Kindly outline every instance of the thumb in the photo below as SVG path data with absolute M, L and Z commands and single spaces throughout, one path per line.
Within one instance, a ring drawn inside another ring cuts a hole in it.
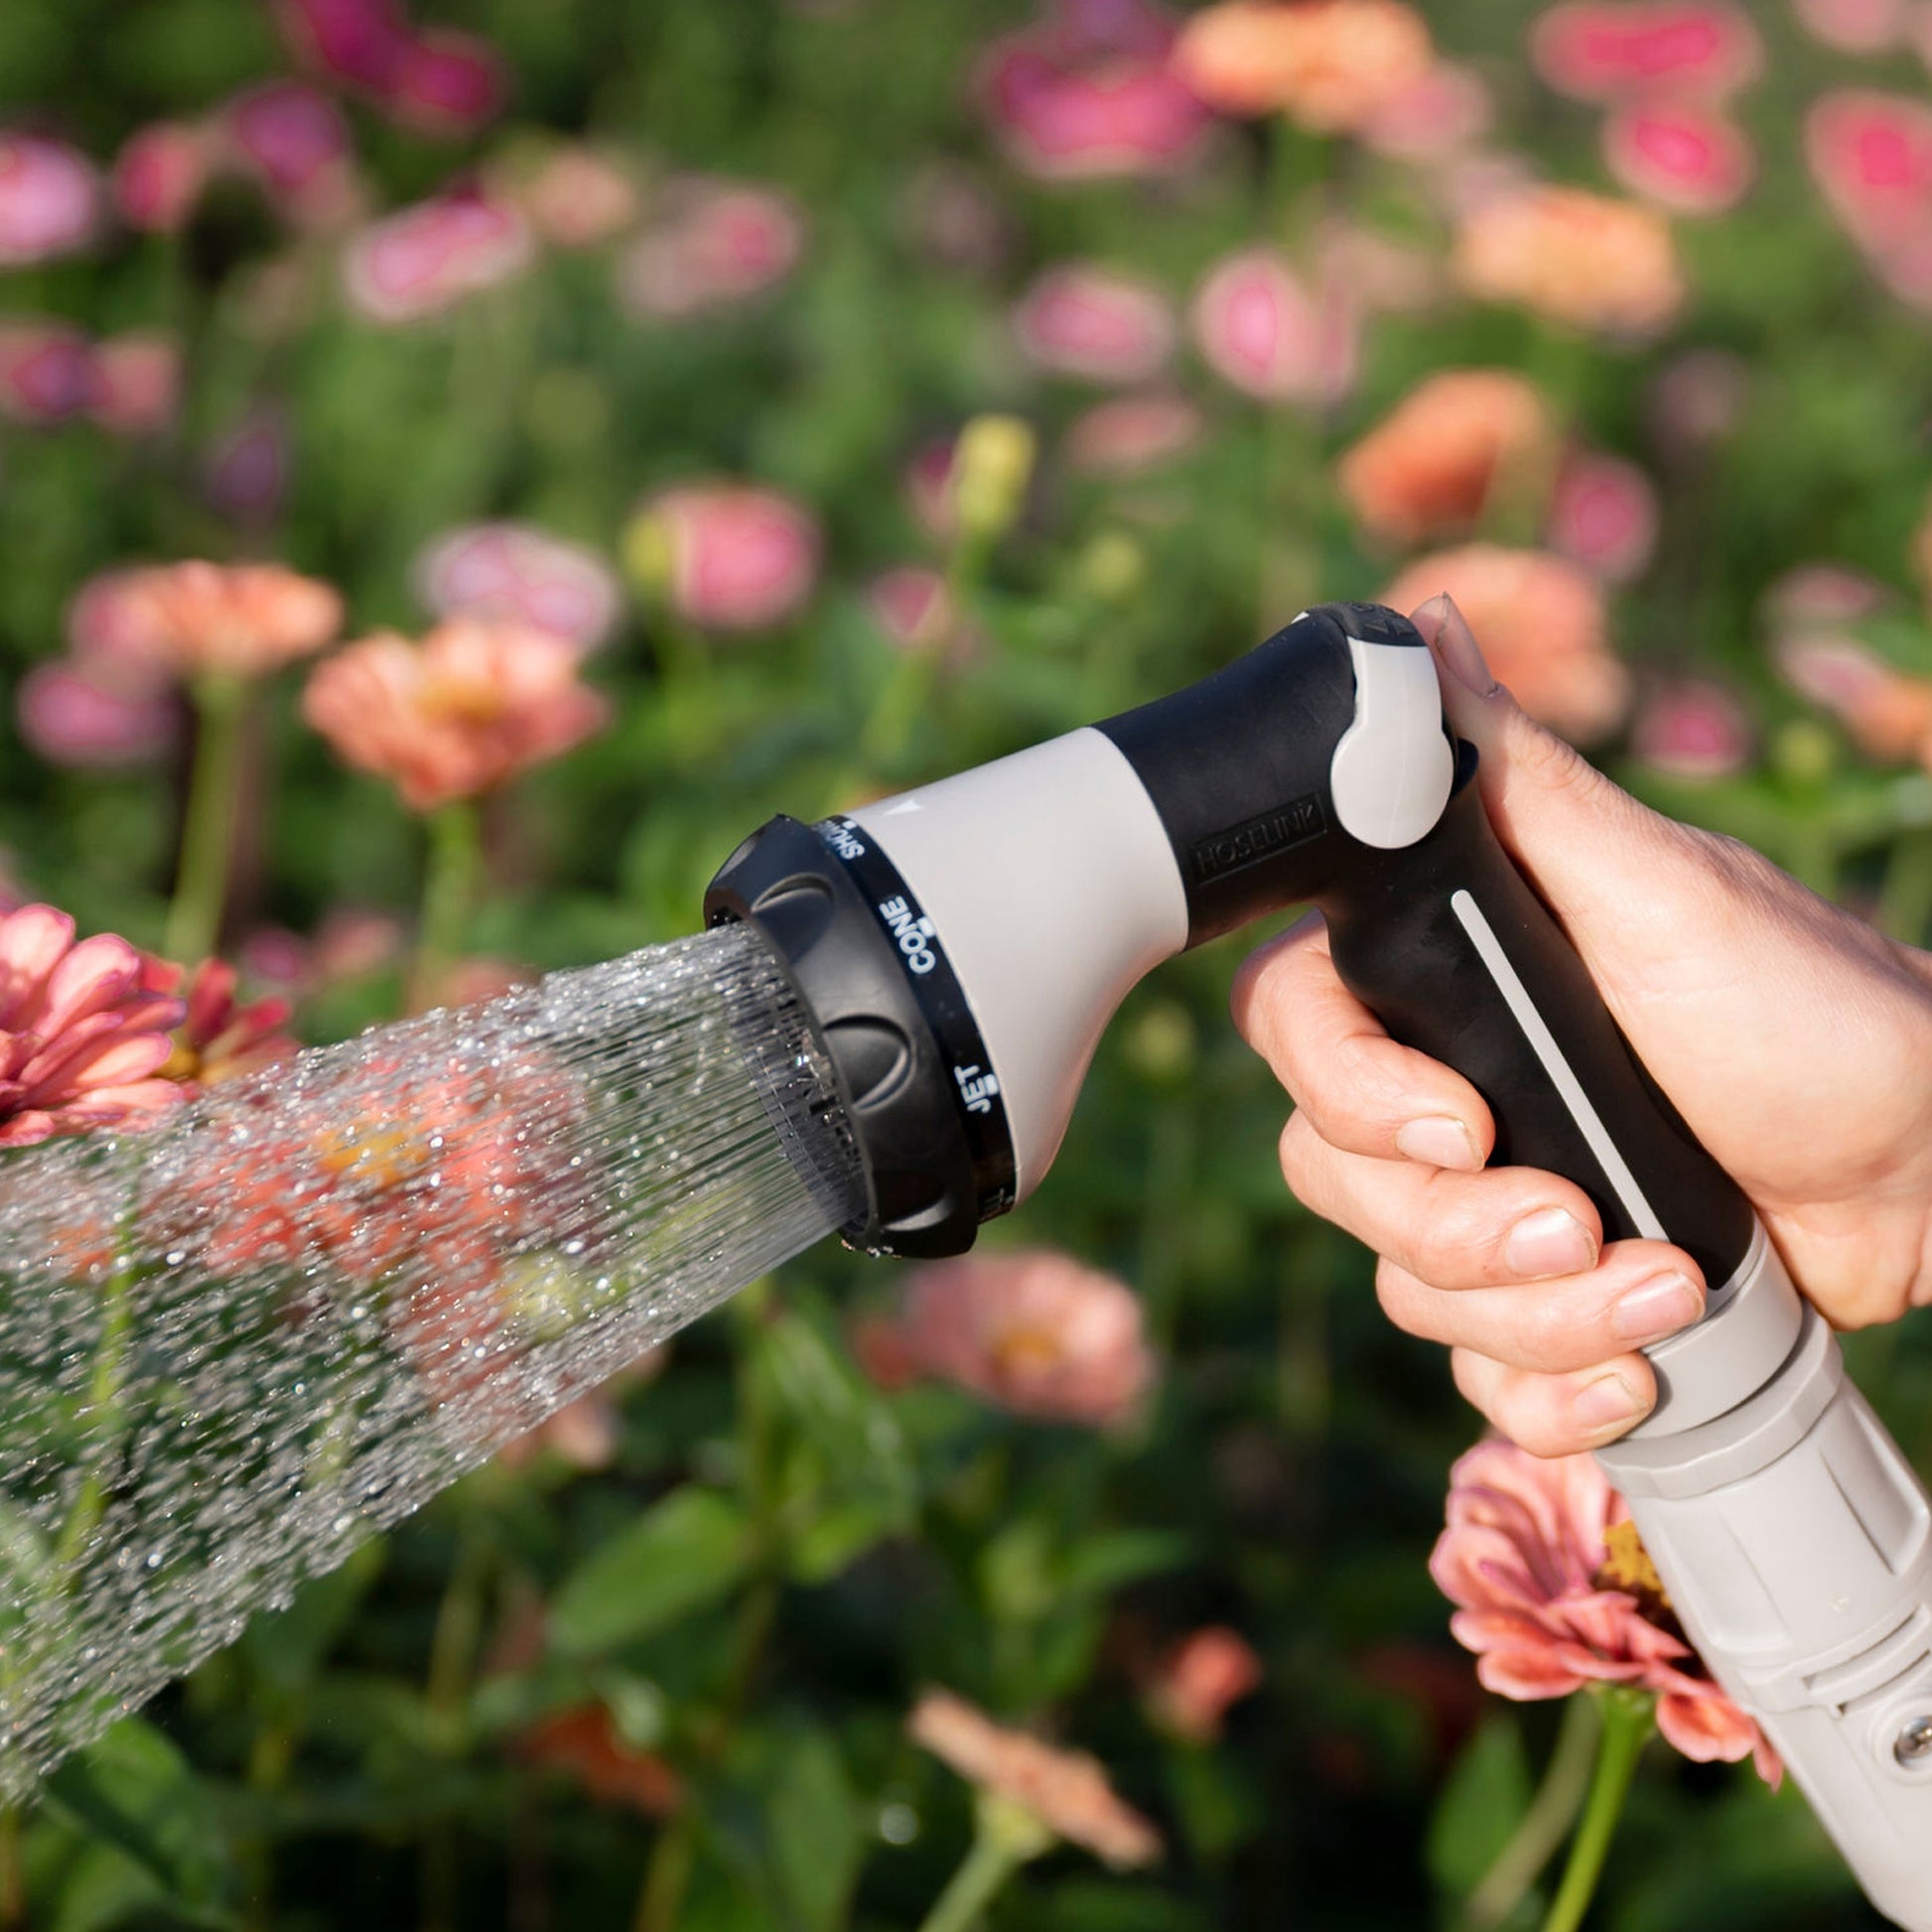
M 1445 594 L 1419 607 L 1412 619 L 1437 658 L 1449 722 L 1479 754 L 1478 780 L 1486 809 L 1502 844 L 1534 884 L 1592 967 L 1639 966 L 1644 948 L 1693 911 L 1709 917 L 1714 885 L 1708 849 L 1699 835 L 1637 802 L 1564 740 L 1529 716 L 1490 671 L 1464 616 Z

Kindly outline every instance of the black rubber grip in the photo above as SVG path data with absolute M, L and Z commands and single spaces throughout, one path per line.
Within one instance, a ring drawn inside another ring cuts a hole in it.
M 1461 745 L 1455 790 L 1439 824 L 1423 841 L 1402 851 L 1371 855 L 1364 847 L 1319 897 L 1340 977 L 1398 1038 L 1458 1070 L 1479 1090 L 1496 1119 L 1495 1165 L 1524 1165 L 1563 1174 L 1585 1188 L 1601 1215 L 1606 1241 L 1644 1233 L 1630 1193 L 1649 1205 L 1666 1236 L 1694 1256 L 1715 1291 L 1738 1268 L 1752 1239 L 1753 1210 L 1739 1188 L 1699 1143 L 1634 1055 L 1557 921 L 1496 841 L 1473 779 L 1476 753 Z M 1552 1051 L 1573 1077 L 1600 1133 L 1594 1138 L 1551 1058 Z M 1501 979 L 1471 929 L 1471 912 L 1507 960 Z M 1539 1021 L 1549 1036 L 1541 1044 L 1531 1035 Z M 1604 1138 L 1615 1153 L 1607 1163 L 1599 1149 Z M 1514 1007 L 1504 979 L 1521 988 Z M 1612 1176 L 1618 1156 L 1628 1176 Z

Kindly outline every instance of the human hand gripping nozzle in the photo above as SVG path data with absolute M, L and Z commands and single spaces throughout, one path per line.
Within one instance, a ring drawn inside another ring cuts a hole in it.
M 1494 1162 L 1556 1171 L 1582 1185 L 1600 1211 L 1605 1238 L 1668 1238 L 1698 1259 L 1710 1289 L 1704 1319 L 1649 1351 L 1661 1397 L 1649 1419 L 1598 1458 L 1625 1496 L 1686 1631 L 1725 1690 L 1760 1722 L 1877 1907 L 1910 1932 L 1932 1932 L 1924 1854 L 1932 1838 L 1932 1511 L 1921 1483 L 1846 1374 L 1830 1327 L 1796 1293 L 1745 1196 L 1696 1140 L 1633 1054 L 1556 921 L 1496 842 L 1474 782 L 1475 754 L 1447 728 L 1433 658 L 1408 621 L 1376 607 L 1334 604 L 1307 613 L 1240 660 L 1173 696 L 1003 759 L 809 827 L 780 816 L 744 843 L 712 883 L 707 916 L 756 923 L 790 974 L 829 1053 L 866 1174 L 868 1210 L 843 1231 L 855 1247 L 914 1257 L 963 1251 L 982 1222 L 1024 1200 L 1051 1165 L 1099 1035 L 1126 992 L 1159 961 L 1293 902 L 1313 901 L 1327 917 L 1337 970 L 1395 1036 L 1455 1067 L 1481 1091 L 1496 1119 Z

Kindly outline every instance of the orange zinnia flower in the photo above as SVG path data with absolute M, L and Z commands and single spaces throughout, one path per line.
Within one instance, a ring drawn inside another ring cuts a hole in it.
M 169 565 L 110 571 L 93 578 L 77 596 L 69 616 L 69 634 L 78 655 L 142 664 L 184 680 L 206 673 L 256 679 L 319 650 L 335 636 L 342 622 L 343 601 L 332 587 L 274 564 L 230 565 L 191 561 Z

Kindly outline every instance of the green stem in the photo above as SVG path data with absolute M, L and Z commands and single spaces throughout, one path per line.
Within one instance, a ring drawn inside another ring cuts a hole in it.
M 451 966 L 461 954 L 481 869 L 480 817 L 474 800 L 459 799 L 437 808 L 428 819 L 429 850 L 426 864 L 418 948 L 409 986 L 409 1010 L 420 1012 L 436 1005 L 442 996 Z
M 122 1384 L 129 1336 L 132 1328 L 135 1265 L 131 1252 L 131 1214 L 121 1226 L 115 1263 L 103 1290 L 101 1333 L 90 1377 L 85 1411 L 96 1433 L 96 1449 L 55 1550 L 55 1574 L 64 1588 L 71 1586 L 106 1507 L 109 1471 L 121 1432 Z
M 241 734 L 249 687 L 233 675 L 208 673 L 195 680 L 191 693 L 197 719 L 196 745 L 175 889 L 165 927 L 164 948 L 169 957 L 191 968 L 213 953 L 224 908 L 235 826 Z
M 485 1593 L 491 1559 L 490 1545 L 472 1520 L 464 1520 L 458 1552 L 433 1629 L 424 1700 L 431 1735 L 437 1747 L 451 1757 L 459 1756 L 468 1744 L 466 1698 L 485 1619 Z M 423 1925 L 426 1932 L 449 1932 L 456 1926 L 461 1873 L 460 1846 L 455 1821 L 447 1815 L 431 1821 L 423 1848 L 422 1878 Z
M 1543 1932 L 1578 1932 L 1592 1898 L 1639 1760 L 1654 1725 L 1654 1700 L 1648 1694 L 1615 1687 L 1602 1693 L 1602 1739 L 1593 1779 L 1558 1892 L 1543 1926 Z
M 1574 1826 L 1589 1788 L 1601 1725 L 1596 1699 L 1575 1694 L 1567 1701 L 1562 1726 L 1541 1787 L 1508 1842 L 1466 1899 L 1457 1932 L 1485 1932 L 1508 1921 Z
M 967 1932 L 978 1923 L 986 1908 L 1024 1862 L 1021 1856 L 983 1831 L 976 1837 L 964 1861 L 920 1926 L 917 1932 Z
M 27 1900 L 21 1855 L 22 1815 L 16 1806 L 0 1807 L 0 1926 L 10 1932 L 27 1925 Z

